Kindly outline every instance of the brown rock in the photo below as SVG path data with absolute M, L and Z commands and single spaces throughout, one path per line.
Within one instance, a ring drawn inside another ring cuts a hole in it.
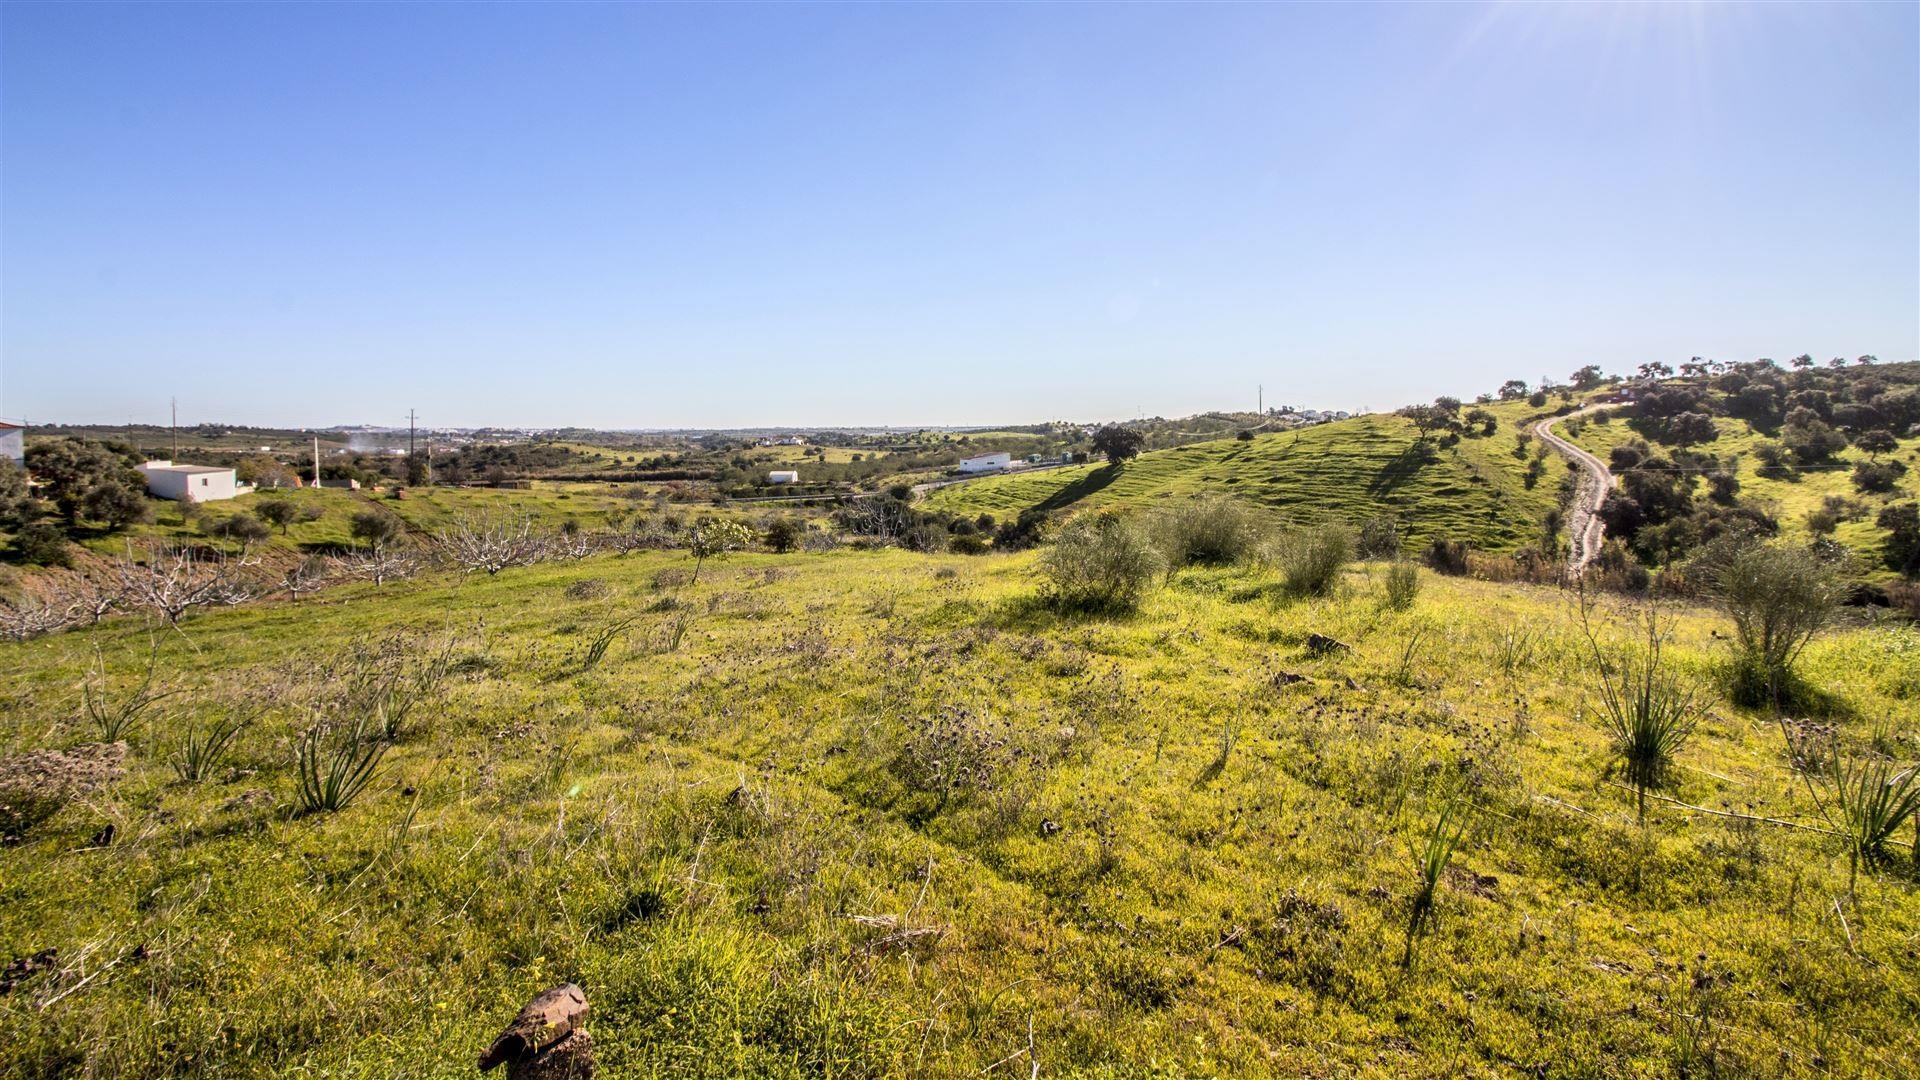
M 590 1010 L 582 989 L 570 983 L 546 991 L 529 1002 L 477 1060 L 481 1072 L 506 1063 L 508 1080 L 589 1080 L 594 1072 L 591 1038 L 582 1026 Z

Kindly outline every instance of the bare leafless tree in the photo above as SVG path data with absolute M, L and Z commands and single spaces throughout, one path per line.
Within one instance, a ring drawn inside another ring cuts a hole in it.
M 337 568 L 330 559 L 318 555 L 310 555 L 285 572 L 279 586 L 288 594 L 289 598 L 296 601 L 302 596 L 320 589 L 331 583 L 336 576 Z
M 483 514 L 459 519 L 438 534 L 435 545 L 442 558 L 466 572 L 482 571 L 492 576 L 505 569 L 536 563 L 547 557 L 550 550 L 550 538 L 535 530 L 531 517 L 526 515 L 498 519 Z
M 95 626 L 107 615 L 125 606 L 128 600 L 124 584 L 116 578 L 106 578 L 85 575 L 62 588 L 59 595 L 74 611 L 77 618 L 83 618 Z
M 130 544 L 125 554 L 116 561 L 116 570 L 128 604 L 149 611 L 177 630 L 181 618 L 195 607 L 234 606 L 255 598 L 259 591 L 245 573 L 260 562 L 243 547 L 238 555 L 207 551 L 191 545 L 148 548 L 145 562 L 137 558 Z
M 409 548 L 387 544 L 370 549 L 353 552 L 343 559 L 341 565 L 348 576 L 373 582 L 377 587 L 387 581 L 409 577 L 418 572 L 422 564 L 420 554 Z
M 79 614 L 71 605 L 51 601 L 40 601 L 36 603 L 24 603 L 17 605 L 0 605 L 0 639 L 19 641 L 64 628 L 76 622 Z

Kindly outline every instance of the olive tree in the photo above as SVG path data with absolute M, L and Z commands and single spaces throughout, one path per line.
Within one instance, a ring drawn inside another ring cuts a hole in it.
M 1735 697 L 1748 704 L 1770 703 L 1778 706 L 1791 687 L 1794 663 L 1809 642 L 1830 621 L 1845 592 L 1835 567 L 1806 549 L 1784 544 L 1738 543 L 1702 556 L 1703 575 L 1715 600 L 1733 621 L 1737 654 L 1734 688 Z

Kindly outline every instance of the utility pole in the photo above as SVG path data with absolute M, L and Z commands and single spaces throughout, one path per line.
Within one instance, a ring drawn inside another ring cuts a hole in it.
M 172 460 L 178 463 L 177 415 L 177 398 L 170 398 L 171 418 L 171 450 Z
M 321 488 L 320 457 L 317 435 L 312 439 L 313 473 L 313 488 Z
M 1257 415 L 1264 415 L 1264 389 L 1263 384 L 1257 384 Z
M 415 455 L 415 436 L 416 414 L 414 410 L 409 409 L 409 440 L 408 455 L 410 463 Z

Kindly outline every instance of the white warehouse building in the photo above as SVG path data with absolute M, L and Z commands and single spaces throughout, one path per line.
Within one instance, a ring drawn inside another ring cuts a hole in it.
M 795 484 L 799 482 L 799 472 L 791 470 L 778 470 L 769 472 L 767 481 L 771 484 Z
M 252 485 L 238 485 L 234 469 L 217 467 L 176 464 L 168 460 L 153 460 L 136 467 L 146 477 L 148 492 L 157 497 L 192 503 L 197 503 L 230 499 L 253 490 Z
M 958 472 L 965 474 L 980 473 L 1005 470 L 1011 467 L 1011 453 L 1001 452 L 967 458 L 961 461 L 956 468 Z

